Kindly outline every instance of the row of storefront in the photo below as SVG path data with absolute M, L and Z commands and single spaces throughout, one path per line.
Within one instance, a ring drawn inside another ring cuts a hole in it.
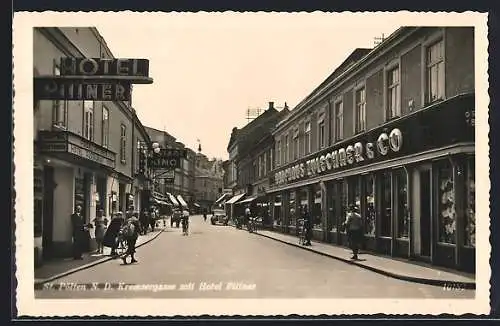
M 347 236 L 342 227 L 348 207 L 354 204 L 364 221 L 365 249 L 382 254 L 426 261 L 434 264 L 473 272 L 475 264 L 475 157 L 474 124 L 469 117 L 474 115 L 474 97 L 472 93 L 455 97 L 386 124 L 308 157 L 285 168 L 277 170 L 269 194 L 274 229 L 286 233 L 296 234 L 296 219 L 307 209 L 312 219 L 313 237 L 317 240 L 347 246 Z M 373 149 L 374 153 L 361 152 L 357 160 L 354 153 L 356 146 Z

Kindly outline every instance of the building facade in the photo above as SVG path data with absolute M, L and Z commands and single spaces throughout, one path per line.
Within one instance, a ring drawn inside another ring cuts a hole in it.
M 292 110 L 290 115 L 279 123 L 274 133 L 275 143 L 275 166 L 270 188 L 271 204 L 277 208 L 281 222 L 277 229 L 283 232 L 295 233 L 295 221 L 301 210 L 308 209 L 313 219 L 314 239 L 347 246 L 347 237 L 343 227 L 347 208 L 354 204 L 364 220 L 365 244 L 367 250 L 393 256 L 425 261 L 434 264 L 472 272 L 475 268 L 475 195 L 474 82 L 474 29 L 467 27 L 416 27 L 399 29 L 374 49 L 356 59 L 346 67 L 337 71 Z
M 229 157 L 229 166 L 228 187 L 232 187 L 233 191 L 233 198 L 226 201 L 226 212 L 231 217 L 242 214 L 246 205 L 251 206 L 254 212 L 264 215 L 268 211 L 267 201 L 263 197 L 261 202 L 255 200 L 265 194 L 268 183 L 268 175 L 271 170 L 271 157 L 274 151 L 272 144 L 273 142 L 272 131 L 276 125 L 289 111 L 286 102 L 283 110 L 279 111 L 274 107 L 274 102 L 269 102 L 268 108 L 260 115 L 241 129 L 234 128 L 231 137 L 228 147 Z M 265 211 L 262 207 L 266 207 Z
M 147 180 L 138 176 L 138 142 L 150 143 L 149 137 L 129 102 L 71 101 L 58 101 L 34 100 L 34 185 L 35 264 L 40 263 L 45 258 L 71 255 L 72 234 L 71 215 L 78 204 L 81 208 L 87 224 L 95 218 L 97 210 L 103 209 L 107 217 L 117 211 L 125 211 L 131 206 L 139 210 L 141 206 L 141 192 L 145 189 Z M 95 28 L 35 28 L 33 32 L 34 46 L 34 76 L 49 75 L 58 75 L 60 71 L 59 63 L 61 57 L 113 58 L 113 55 L 100 34 Z M 93 229 L 90 233 L 92 247 Z
M 178 196 L 182 196 L 181 205 L 182 201 L 188 204 L 187 206 L 192 209 L 194 205 L 195 167 L 196 154 L 192 149 L 186 148 L 184 144 L 176 140 L 176 138 L 165 131 L 160 130 L 149 127 L 145 127 L 152 142 L 157 142 L 161 148 L 168 148 L 183 149 L 187 150 L 187 157 L 181 159 L 181 163 L 180 168 L 176 168 L 173 172 L 174 176 L 169 182 L 166 177 L 166 171 L 157 171 L 154 181 L 156 191 L 164 195 L 169 194 L 173 195 L 176 199 Z M 179 205 L 178 200 L 170 204 Z
M 215 202 L 219 199 L 223 192 L 223 181 L 224 177 L 223 162 L 217 159 L 213 159 L 209 160 L 205 155 L 198 153 L 197 156 L 195 182 L 195 193 L 196 203 L 200 206 L 199 208 L 203 211 L 209 212 L 213 211 Z

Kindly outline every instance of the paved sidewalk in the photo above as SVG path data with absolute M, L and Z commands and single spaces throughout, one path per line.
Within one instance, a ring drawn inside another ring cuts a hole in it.
M 35 284 L 45 283 L 64 276 L 102 263 L 114 259 L 108 255 L 110 255 L 111 248 L 104 247 L 104 254 L 88 253 L 84 253 L 82 260 L 75 260 L 72 258 L 66 258 L 58 260 L 48 261 L 41 266 L 35 269 Z M 166 230 L 162 225 L 162 227 L 153 232 L 149 232 L 148 234 L 139 236 L 137 242 L 137 248 L 153 240 Z
M 440 286 L 461 287 L 468 289 L 475 289 L 475 275 L 452 271 L 447 271 L 440 268 L 428 267 L 421 264 L 401 260 L 397 258 L 380 256 L 364 252 L 359 255 L 360 260 L 351 260 L 352 252 L 347 248 L 311 240 L 312 246 L 303 246 L 299 244 L 298 238 L 294 236 L 271 231 L 259 230 L 256 234 L 278 241 L 320 254 L 382 274 L 391 277 L 403 280 L 420 283 Z

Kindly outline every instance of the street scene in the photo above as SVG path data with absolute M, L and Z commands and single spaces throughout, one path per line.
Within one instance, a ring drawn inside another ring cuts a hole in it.
M 33 27 L 33 133 L 33 255 L 35 299 L 154 298 L 229 298 L 476 299 L 476 127 L 475 30 L 467 26 L 403 26 L 385 19 L 342 33 L 338 26 L 355 26 L 347 19 L 311 18 L 298 25 L 299 18 L 280 18 L 281 26 L 269 16 L 258 24 L 248 16 L 223 16 L 219 18 L 156 20 L 135 32 L 126 20 L 79 27 L 71 26 Z
M 238 230 L 234 226 L 212 225 L 209 221 L 205 222 L 202 215 L 193 215 L 191 221 L 189 236 L 182 236 L 182 230 L 168 227 L 154 240 L 137 249 L 138 263 L 126 265 L 119 259 L 111 260 L 73 273 L 37 286 L 36 298 L 190 298 L 454 298 L 474 298 L 474 291 L 463 288 L 448 289 L 444 286 L 437 286 L 399 280 L 325 256 L 298 248 L 243 230 Z M 416 265 L 424 276 L 433 277 L 431 273 Z M 468 280 L 464 277 L 454 284 Z M 343 254 L 347 256 L 349 251 L 344 250 Z M 392 267 L 381 265 L 388 270 Z M 232 243 L 228 249 L 226 243 Z M 453 287 L 453 280 L 448 284 Z

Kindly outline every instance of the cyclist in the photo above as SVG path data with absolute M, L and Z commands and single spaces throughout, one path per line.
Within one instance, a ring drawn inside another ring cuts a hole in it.
M 188 235 L 189 223 L 189 213 L 187 210 L 183 210 L 182 214 L 182 219 L 181 221 L 182 225 L 183 235 Z

